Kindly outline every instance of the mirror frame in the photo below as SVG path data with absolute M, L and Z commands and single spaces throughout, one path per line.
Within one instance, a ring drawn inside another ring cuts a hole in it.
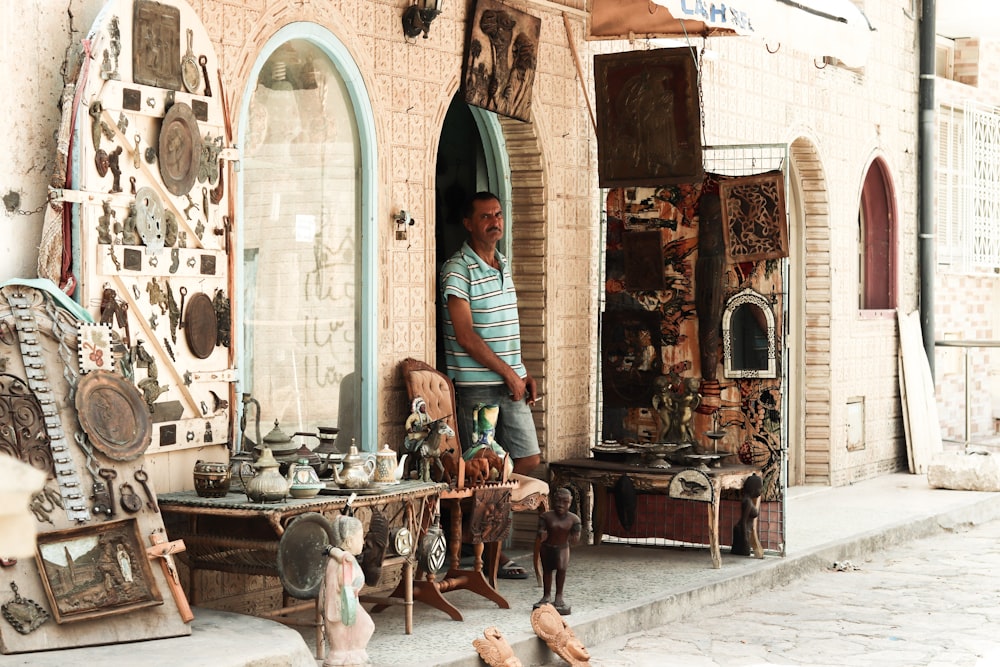
M 724 374 L 725 378 L 777 378 L 776 338 L 775 319 L 771 305 L 765 297 L 752 289 L 746 288 L 731 297 L 727 302 L 722 319 Z M 763 369 L 739 369 L 733 367 L 732 322 L 733 315 L 737 308 L 749 304 L 759 307 L 764 314 L 767 324 L 768 351 L 767 356 L 767 367 Z

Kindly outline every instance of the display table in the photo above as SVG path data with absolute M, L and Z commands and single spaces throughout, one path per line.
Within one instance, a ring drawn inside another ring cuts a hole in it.
M 687 468 L 675 465 L 666 469 L 587 458 L 581 458 L 549 463 L 549 471 L 553 487 L 569 485 L 579 486 L 590 485 L 594 491 L 594 525 L 590 526 L 586 516 L 582 517 L 584 528 L 593 530 L 594 544 L 600 544 L 608 505 L 608 490 L 614 487 L 622 475 L 626 474 L 632 479 L 636 492 L 658 494 L 670 497 L 671 483 L 676 475 Z M 709 468 L 706 474 L 711 483 L 711 490 L 705 496 L 706 502 L 710 553 L 714 569 L 722 566 L 719 540 L 719 511 L 721 491 L 729 489 L 741 490 L 748 477 L 761 471 L 753 466 L 737 465 L 726 465 L 716 468 Z M 756 558 L 763 558 L 763 550 L 757 531 L 757 521 L 755 517 L 750 532 L 751 547 Z M 760 497 L 753 500 L 758 509 Z
M 193 491 L 158 494 L 158 502 L 173 539 L 183 539 L 188 549 L 183 555 L 192 573 L 188 596 L 192 604 L 198 604 L 198 592 L 193 574 L 200 569 L 248 575 L 278 576 L 277 557 L 279 542 L 288 524 L 297 517 L 309 513 L 319 513 L 330 519 L 341 514 L 350 497 L 348 493 L 322 495 L 309 499 L 290 499 L 277 503 L 250 503 L 244 494 L 233 491 L 221 498 L 202 498 Z M 436 509 L 439 494 L 448 487 L 442 484 L 407 481 L 373 490 L 362 491 L 352 503 L 353 512 L 360 515 L 366 510 L 377 509 L 389 519 L 391 528 L 407 526 L 417 544 L 428 523 L 427 517 Z M 404 605 L 405 633 L 412 634 L 413 575 L 415 556 L 412 552 L 406 556 L 388 556 L 382 566 L 402 564 L 401 593 L 397 600 L 380 596 L 362 595 L 360 601 Z M 315 611 L 315 617 L 308 625 L 316 624 L 318 655 L 324 651 L 320 611 L 316 601 L 286 601 L 280 609 L 261 615 L 291 624 L 303 624 L 291 619 L 290 615 L 307 609 Z

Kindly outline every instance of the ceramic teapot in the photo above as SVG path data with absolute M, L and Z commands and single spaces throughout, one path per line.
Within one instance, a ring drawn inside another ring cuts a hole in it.
M 341 488 L 352 489 L 360 489 L 367 488 L 372 482 L 376 464 L 373 457 L 360 454 L 353 443 L 348 453 L 344 458 L 340 469 L 334 469 L 334 479 Z
M 402 477 L 405 465 L 407 455 L 405 453 L 399 461 L 397 461 L 397 455 L 395 451 L 391 449 L 387 442 L 383 446 L 376 454 L 373 482 L 378 483 L 393 484 L 399 482 Z
M 253 502 L 280 502 L 284 500 L 288 493 L 289 486 L 288 481 L 278 472 L 279 464 L 268 447 L 264 447 L 260 457 L 251 465 L 256 472 L 252 477 L 248 478 L 241 473 L 241 479 L 248 499 Z
M 316 496 L 325 486 L 318 476 L 316 471 L 307 458 L 303 457 L 291 465 L 286 478 L 289 486 L 289 493 L 294 498 L 311 498 Z

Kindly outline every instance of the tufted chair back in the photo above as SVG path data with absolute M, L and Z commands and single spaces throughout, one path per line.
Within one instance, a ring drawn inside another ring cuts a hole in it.
M 419 396 L 423 398 L 427 407 L 427 414 L 433 421 L 447 416 L 446 422 L 456 435 L 444 437 L 442 448 L 442 461 L 452 472 L 454 478 L 451 482 L 459 488 L 464 487 L 464 473 L 465 463 L 462 457 L 462 447 L 459 440 L 456 415 L 457 408 L 453 383 L 447 376 L 425 362 L 408 357 L 402 363 L 402 371 L 410 401 Z M 446 456 L 450 458 L 448 462 L 443 461 Z M 452 449 L 451 453 L 443 452 Z

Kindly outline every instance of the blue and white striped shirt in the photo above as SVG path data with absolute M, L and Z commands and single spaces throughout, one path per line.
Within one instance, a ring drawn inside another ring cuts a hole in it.
M 511 366 L 520 377 L 525 377 L 527 372 L 522 362 L 517 299 L 507 260 L 499 251 L 495 253 L 500 265 L 500 270 L 491 267 L 476 254 L 466 242 L 442 267 L 440 276 L 443 310 L 443 331 L 448 373 L 457 385 L 491 385 L 504 384 L 503 378 L 495 372 L 484 367 L 458 345 L 447 304 L 450 295 L 469 302 L 474 330 L 497 356 Z

